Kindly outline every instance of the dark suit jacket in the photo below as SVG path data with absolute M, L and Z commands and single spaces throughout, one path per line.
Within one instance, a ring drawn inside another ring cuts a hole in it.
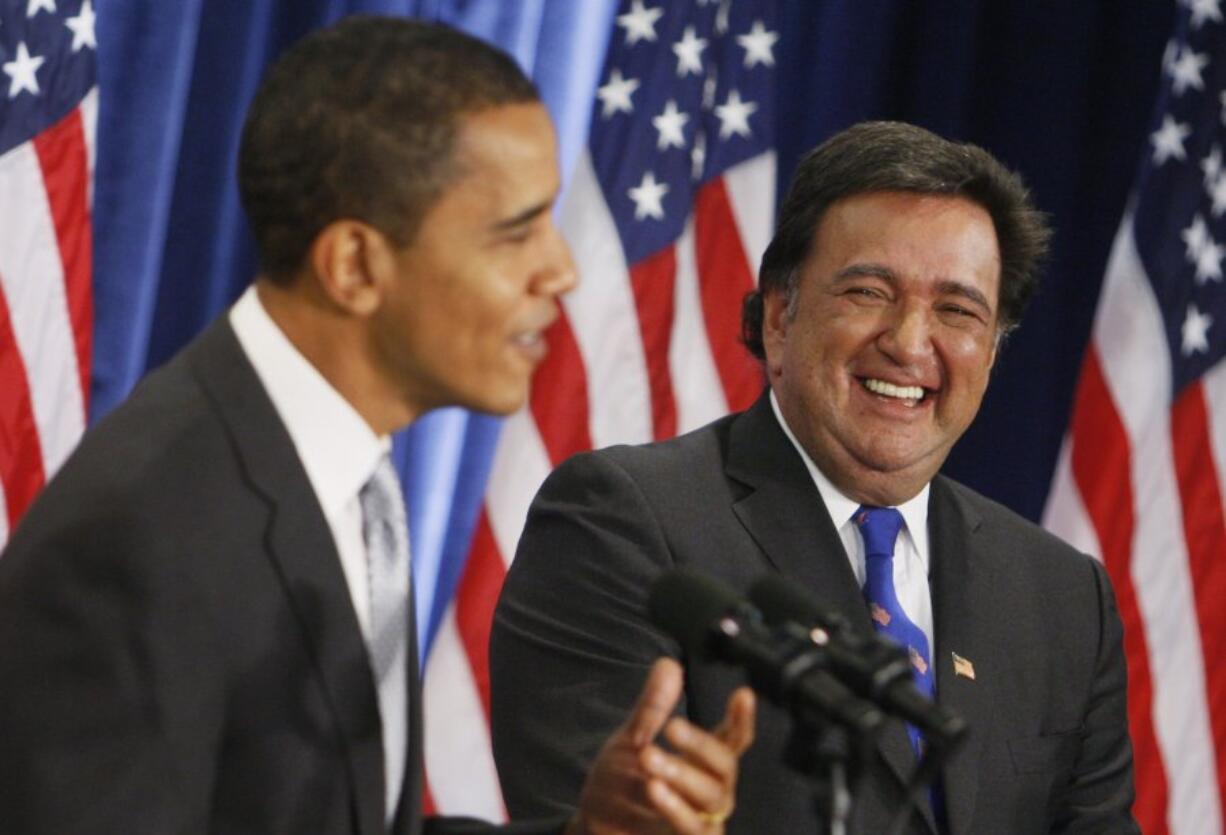
M 7 833 L 151 833 L 384 833 L 381 727 L 367 653 L 330 531 L 286 430 L 224 318 L 136 390 L 130 399 L 91 432 L 27 514 L 0 560 L 0 831 Z M 410 665 L 410 764 L 394 833 L 422 832 L 420 694 L 415 659 Z M 427 832 L 489 831 L 488 824 L 436 821 L 423 825 Z
M 669 442 L 641 447 L 618 447 L 569 459 L 550 476 L 536 498 L 495 614 L 491 651 L 494 748 L 509 808 L 518 815 L 571 809 L 587 762 L 630 705 L 651 662 L 660 654 L 679 656 L 679 647 L 646 620 L 644 603 L 658 573 L 678 564 L 698 568 L 742 590 L 765 571 L 780 571 L 842 613 L 867 634 L 872 627 L 848 558 L 812 480 L 763 398 L 751 409 Z M 1004 508 L 940 476 L 931 485 L 929 516 L 938 700 L 963 715 L 973 728 L 968 743 L 943 772 L 950 831 L 959 835 L 1064 832 L 1136 832 L 1129 811 L 1133 795 L 1120 623 L 1106 575 L 1096 563 Z M 821 830 L 810 784 L 780 764 L 791 722 L 776 708 L 760 713 L 757 740 L 742 762 L 737 811 L 729 825 L 732 833 L 813 833 Z M 859 786 L 852 832 L 871 835 L 884 832 L 915 763 L 901 723 L 889 724 Z M 684 713 L 707 727 L 720 720 L 728 694 L 743 678 L 727 666 L 687 661 Z M 972 662 L 975 678 L 954 675 L 952 652 Z M 934 830 L 927 800 L 911 831 Z

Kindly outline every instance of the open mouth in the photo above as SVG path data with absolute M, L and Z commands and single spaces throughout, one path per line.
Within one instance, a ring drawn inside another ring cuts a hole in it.
M 548 347 L 542 331 L 534 330 L 517 334 L 511 338 L 512 344 L 526 357 L 533 363 L 539 363 L 544 357 Z
M 920 386 L 916 385 L 899 385 L 875 378 L 859 378 L 861 385 L 868 391 L 879 396 L 900 401 L 908 405 L 917 405 L 925 400 L 931 392 Z

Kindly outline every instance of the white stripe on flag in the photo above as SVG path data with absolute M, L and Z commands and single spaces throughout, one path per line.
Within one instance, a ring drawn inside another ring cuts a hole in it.
M 563 299 L 587 374 L 591 440 L 596 448 L 615 443 L 638 443 L 652 440 L 651 399 L 635 303 L 617 230 L 595 175 L 589 152 L 585 150 L 578 161 L 560 216 L 560 227 L 574 254 L 580 278 L 578 287 Z
M 86 144 L 88 173 L 87 190 L 87 201 L 89 208 L 93 206 L 96 151 L 97 122 L 98 118 L 98 89 L 95 87 L 83 98 L 79 106 L 81 113 Z
M 1044 527 L 1051 531 L 1074 547 L 1102 562 L 1102 548 L 1073 477 L 1070 441 L 1066 438 L 1060 452 L 1053 482 L 1048 498 L 1043 521 Z
M 471 815 L 498 822 L 506 818 L 484 713 L 457 628 L 454 600 L 449 606 L 434 643 L 427 668 L 423 690 L 423 711 L 430 721 L 424 724 L 424 753 L 430 777 L 430 790 L 438 813 Z
M 1177 482 L 1174 476 L 1169 414 L 1171 386 L 1167 344 L 1159 306 L 1134 245 L 1131 214 L 1120 228 L 1108 267 L 1093 333 L 1107 384 L 1130 439 L 1135 523 L 1131 572 L 1146 633 L 1154 695 L 1155 732 L 1163 754 L 1169 789 L 1168 821 L 1177 835 L 1221 833 L 1220 802 L 1213 776 L 1216 772 L 1206 695 L 1200 636 L 1188 567 Z
M 752 276 L 756 285 L 761 258 L 772 236 L 776 201 L 776 153 L 772 150 L 752 158 L 727 170 L 724 176 L 727 191 Z
M 25 143 L 0 157 L 0 182 L 7 184 L 0 196 L 0 283 L 8 304 L 13 332 L 25 365 L 41 447 L 44 475 L 49 479 L 73 449 L 86 426 L 74 335 L 68 312 L 60 250 L 37 155 L 31 143 Z
M 729 412 L 726 395 L 711 352 L 703 310 L 695 250 L 694 216 L 692 212 L 676 245 L 676 279 L 674 289 L 675 316 L 669 351 L 669 362 L 677 414 L 677 433 L 681 434 L 704 425 Z M 727 230 L 727 234 L 735 234 L 737 230 Z
M 516 546 L 523 529 L 531 502 L 542 483 L 552 469 L 548 455 L 530 411 L 524 408 L 504 421 L 491 469 L 485 501 L 492 534 L 505 564 L 509 566 L 513 559 Z

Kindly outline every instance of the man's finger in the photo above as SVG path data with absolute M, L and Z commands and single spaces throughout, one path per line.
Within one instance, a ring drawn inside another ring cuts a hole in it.
M 688 755 L 684 757 L 671 754 L 654 745 L 644 748 L 640 757 L 644 770 L 653 778 L 667 784 L 669 788 L 678 794 L 695 810 L 720 810 L 728 808 L 733 804 L 729 787 L 735 771 L 735 760 L 724 746 L 715 743 L 726 755 L 728 767 L 716 770 L 701 762 L 696 762 Z M 667 734 L 671 731 L 674 725 L 670 723 Z
M 740 687 L 730 696 L 723 719 L 713 733 L 730 748 L 738 756 L 746 751 L 752 743 L 755 733 L 756 699 L 750 688 Z
M 674 659 L 660 658 L 655 662 L 625 727 L 632 745 L 640 748 L 653 740 L 670 716 L 682 692 L 683 682 L 682 668 Z
M 706 821 L 676 792 L 661 780 L 653 779 L 647 783 L 647 795 L 652 805 L 678 835 L 710 835 L 723 832 L 723 821 Z

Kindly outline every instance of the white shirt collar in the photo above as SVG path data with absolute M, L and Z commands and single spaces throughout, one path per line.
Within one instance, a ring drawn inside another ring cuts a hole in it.
M 388 436 L 379 437 L 353 407 L 296 348 L 271 318 L 262 304 L 253 285 L 247 289 L 229 312 L 230 324 L 287 429 L 325 514 L 330 519 L 335 518 L 370 478 L 381 457 L 391 448 Z
M 778 423 L 804 463 L 816 486 L 837 531 L 843 531 L 861 505 L 841 492 L 817 466 L 795 437 L 783 416 L 775 393 L 772 388 L 769 394 L 772 410 Z M 915 549 L 926 574 L 930 567 L 927 528 L 928 503 L 930 484 L 925 484 L 921 491 L 915 496 L 897 507 L 905 522 L 905 530 Z

